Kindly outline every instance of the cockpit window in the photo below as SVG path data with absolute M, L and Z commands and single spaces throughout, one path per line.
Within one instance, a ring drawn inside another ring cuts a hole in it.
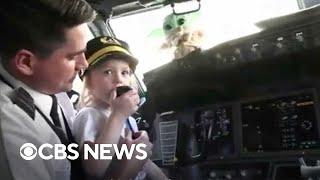
M 115 18 L 110 20 L 111 27 L 117 37 L 126 41 L 130 44 L 131 50 L 135 56 L 139 59 L 139 64 L 137 68 L 137 72 L 142 74 L 158 67 L 173 60 L 174 58 L 174 48 L 175 44 L 167 41 L 164 31 L 170 31 L 176 26 L 188 26 L 191 31 L 201 32 L 198 38 L 201 38 L 201 49 L 207 49 L 226 41 L 259 32 L 261 29 L 255 25 L 257 22 L 274 17 L 289 14 L 298 11 L 300 6 L 297 0 L 246 0 L 236 1 L 214 0 L 201 0 L 201 7 L 200 11 L 192 15 L 188 14 L 185 17 L 176 19 L 174 23 L 164 23 L 166 17 L 172 13 L 172 9 L 169 5 L 163 8 L 132 15 Z M 195 6 L 195 1 L 189 1 L 184 3 L 178 3 L 175 7 L 181 6 L 182 7 Z M 174 39 L 169 40 L 174 41 Z

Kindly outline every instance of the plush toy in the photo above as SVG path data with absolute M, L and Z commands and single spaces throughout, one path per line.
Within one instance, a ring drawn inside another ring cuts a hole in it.
M 198 19 L 199 15 L 199 12 L 190 13 L 179 15 L 171 14 L 166 17 L 163 24 L 163 31 L 166 38 L 166 42 L 162 46 L 162 48 L 175 48 L 174 56 L 176 60 L 177 59 L 181 58 L 193 51 L 200 48 L 203 40 L 203 32 L 200 27 L 196 27 L 195 23 Z

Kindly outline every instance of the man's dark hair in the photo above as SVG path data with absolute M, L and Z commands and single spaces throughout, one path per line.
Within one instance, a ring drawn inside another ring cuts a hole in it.
M 7 64 L 8 59 L 12 57 L 19 49 L 27 49 L 40 56 L 45 57 L 50 55 L 54 49 L 56 49 L 59 45 L 65 41 L 65 30 L 81 24 L 92 21 L 95 16 L 95 12 L 87 2 L 83 0 L 11 0 L 1 4 L 0 9 L 0 21 L 1 25 L 0 36 L 0 53 L 3 64 Z

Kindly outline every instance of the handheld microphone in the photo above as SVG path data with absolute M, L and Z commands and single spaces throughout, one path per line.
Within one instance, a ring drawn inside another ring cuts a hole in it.
M 129 86 L 120 86 L 116 88 L 116 97 L 118 97 L 127 92 L 133 89 Z M 146 101 L 146 98 L 145 97 L 140 95 L 140 94 L 139 92 L 140 100 L 140 101 L 138 105 L 139 107 L 143 105 Z
M 127 92 L 133 89 L 129 86 L 120 86 L 116 88 L 116 97 L 118 97 Z

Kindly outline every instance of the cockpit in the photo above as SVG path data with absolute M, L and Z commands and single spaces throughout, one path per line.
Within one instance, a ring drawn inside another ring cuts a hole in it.
M 320 113 L 319 109 L 320 85 L 320 64 L 319 60 L 320 34 L 320 0 L 252 0 L 232 1 L 210 0 L 126 0 L 116 1 L 88 0 L 100 15 L 90 26 L 93 36 L 110 35 L 127 41 L 133 54 L 139 59 L 136 74 L 140 90 L 146 98 L 146 103 L 141 106 L 137 119 L 138 125 L 149 132 L 154 144 L 153 161 L 165 170 L 171 179 L 206 179 L 210 180 L 239 179 L 243 180 L 256 179 L 288 180 L 299 179 L 317 179 L 320 175 Z

